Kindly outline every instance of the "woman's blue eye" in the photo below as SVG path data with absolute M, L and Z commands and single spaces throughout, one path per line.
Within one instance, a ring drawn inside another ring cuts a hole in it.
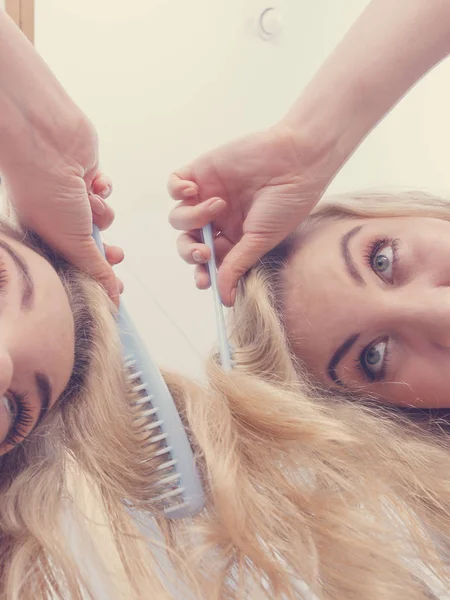
M 365 373 L 372 380 L 379 379 L 385 365 L 385 359 L 387 344 L 387 339 L 383 339 L 368 347 L 363 353 L 360 359 L 361 365 Z
M 371 262 L 372 268 L 383 280 L 387 280 L 390 284 L 393 282 L 393 272 L 394 254 L 392 246 L 390 245 L 380 248 L 373 257 Z

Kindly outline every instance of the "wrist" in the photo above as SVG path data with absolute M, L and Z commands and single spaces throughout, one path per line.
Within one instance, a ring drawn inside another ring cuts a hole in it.
M 342 86 L 340 91 L 334 94 L 328 90 L 322 90 L 315 85 L 306 90 L 299 100 L 282 120 L 276 126 L 279 130 L 283 129 L 291 135 L 294 146 L 299 159 L 299 165 L 306 167 L 317 169 L 323 179 L 330 180 L 334 177 L 346 162 L 370 130 L 371 117 L 369 108 L 363 103 L 361 90 L 354 84 Z

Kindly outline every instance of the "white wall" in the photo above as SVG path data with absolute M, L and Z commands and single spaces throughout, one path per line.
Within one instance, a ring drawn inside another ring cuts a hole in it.
M 117 212 L 117 224 L 107 239 L 124 245 L 128 259 L 122 272 L 127 288 L 126 300 L 159 362 L 188 373 L 199 373 L 204 356 L 215 337 L 210 294 L 195 291 L 190 270 L 177 258 L 174 245 L 175 235 L 167 224 L 167 214 L 171 204 L 164 187 L 168 173 L 206 149 L 240 134 L 267 126 L 281 116 L 369 0 L 276 0 L 127 0 L 36 0 L 36 45 L 69 92 L 95 123 L 100 136 L 103 168 L 114 179 L 115 193 L 112 202 Z M 360 149 L 332 186 L 340 190 L 384 184 L 449 188 L 447 139 L 450 122 L 448 113 L 450 62 L 441 66 L 402 102 Z M 251 28 L 251 21 L 267 6 L 278 6 L 284 17 L 284 29 L 280 38 L 273 42 L 262 41 Z

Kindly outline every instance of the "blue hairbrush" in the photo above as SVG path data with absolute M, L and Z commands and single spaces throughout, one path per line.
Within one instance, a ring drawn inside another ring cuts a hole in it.
M 117 321 L 128 378 L 135 396 L 132 408 L 135 413 L 135 420 L 139 431 L 148 447 L 150 456 L 163 457 L 163 461 L 157 468 L 161 475 L 157 485 L 160 489 L 152 500 L 156 506 L 161 506 L 167 518 L 180 519 L 193 516 L 204 508 L 204 495 L 201 479 L 197 470 L 194 456 L 184 427 L 171 394 L 159 370 L 151 358 L 121 301 Z M 100 250 L 104 254 L 103 246 L 98 229 L 94 225 L 93 236 Z

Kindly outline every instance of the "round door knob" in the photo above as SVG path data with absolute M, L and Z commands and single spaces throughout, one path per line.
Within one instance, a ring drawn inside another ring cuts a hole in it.
M 272 38 L 276 36 L 281 32 L 282 28 L 282 21 L 281 16 L 278 11 L 274 8 L 267 8 L 261 13 L 260 20 L 260 32 L 263 38 Z

